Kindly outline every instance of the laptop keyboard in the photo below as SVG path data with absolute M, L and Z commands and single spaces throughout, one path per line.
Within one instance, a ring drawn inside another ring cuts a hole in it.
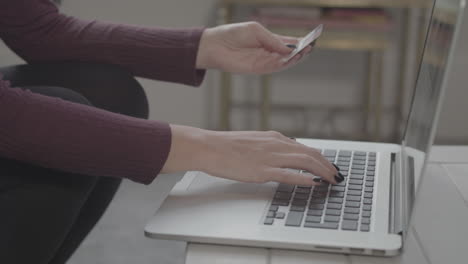
M 321 181 L 319 186 L 299 186 L 283 184 L 279 184 L 264 221 L 264 225 L 273 225 L 276 221 L 285 226 L 296 227 L 328 229 L 370 232 L 374 187 L 374 182 L 376 163 L 376 153 L 356 151 L 326 149 L 321 152 L 329 161 L 337 165 L 345 178 L 344 182 L 334 185 L 330 184 L 316 177 L 316 182 Z M 304 170 L 300 173 L 309 173 Z

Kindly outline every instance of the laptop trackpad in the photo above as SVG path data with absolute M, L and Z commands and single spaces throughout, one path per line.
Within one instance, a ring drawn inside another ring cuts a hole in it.
M 205 194 L 252 194 L 256 193 L 260 186 L 260 184 L 244 183 L 226 179 L 211 176 L 205 173 L 199 172 L 187 189 L 192 192 L 199 192 Z

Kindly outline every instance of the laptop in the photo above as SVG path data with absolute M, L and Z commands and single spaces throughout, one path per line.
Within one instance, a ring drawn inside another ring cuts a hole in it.
M 413 97 L 403 138 L 400 144 L 308 139 L 296 139 L 301 143 L 321 150 L 324 156 L 339 167 L 346 180 L 336 185 L 325 183 L 315 187 L 290 185 L 274 183 L 259 184 L 245 183 L 214 177 L 205 173 L 193 171 L 186 173 L 181 181 L 176 184 L 167 198 L 145 228 L 145 234 L 150 237 L 203 243 L 318 251 L 381 256 L 397 255 L 402 249 L 407 233 L 418 184 L 423 172 L 429 150 L 433 140 L 447 80 L 446 76 L 450 69 L 465 0 L 436 0 L 433 8 Z

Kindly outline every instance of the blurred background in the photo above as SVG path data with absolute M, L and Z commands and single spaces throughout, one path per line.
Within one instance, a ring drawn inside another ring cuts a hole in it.
M 62 5 L 62 12 L 82 18 L 152 26 L 185 27 L 214 26 L 218 24 L 255 20 L 278 34 L 303 36 L 319 24 L 324 24 L 324 32 L 310 56 L 298 65 L 284 72 L 263 76 L 242 76 L 210 71 L 200 88 L 143 79 L 139 79 L 149 98 L 151 119 L 217 130 L 276 130 L 292 137 L 303 137 L 392 142 L 400 141 L 412 95 L 433 0 L 346 0 L 172 0 L 66 0 Z M 69 263 L 183 263 L 185 243 L 151 240 L 143 238 L 143 226 L 162 201 L 180 175 L 161 175 L 148 187 L 125 181 L 105 216 Z M 436 144 L 468 144 L 467 100 L 468 96 L 468 14 L 465 14 L 460 41 L 450 79 L 436 138 Z M 0 43 L 1 66 L 24 62 Z

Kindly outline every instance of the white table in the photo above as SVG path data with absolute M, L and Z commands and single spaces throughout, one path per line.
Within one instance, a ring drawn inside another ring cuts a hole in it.
M 318 264 L 388 264 L 404 263 L 409 264 L 449 264 L 468 263 L 467 253 L 468 249 L 468 146 L 459 147 L 435 146 L 431 154 L 429 165 L 420 187 L 414 211 L 414 223 L 410 230 L 403 254 L 397 257 L 391 258 L 357 256 L 341 254 L 332 254 L 286 250 L 213 245 L 188 243 L 186 253 L 186 264 L 204 264 L 208 263 L 223 264 Z

